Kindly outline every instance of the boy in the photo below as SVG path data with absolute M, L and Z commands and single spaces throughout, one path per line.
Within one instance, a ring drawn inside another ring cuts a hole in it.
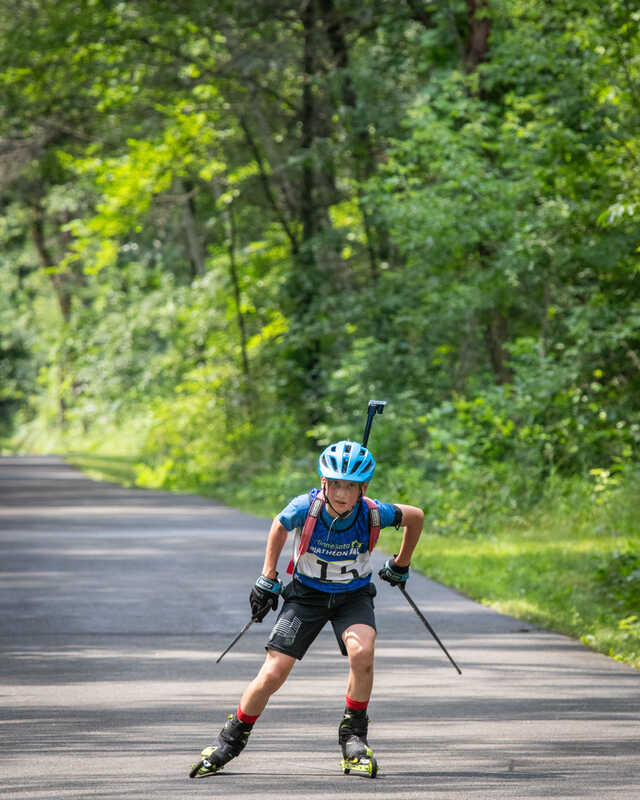
M 202 760 L 191 768 L 190 777 L 205 777 L 218 771 L 244 748 L 253 726 L 272 696 L 284 683 L 297 659 L 301 659 L 326 623 L 331 622 L 343 655 L 348 656 L 349 665 L 344 716 L 339 726 L 339 743 L 342 749 L 344 772 L 352 770 L 375 777 L 377 765 L 367 741 L 368 720 L 366 712 L 373 685 L 374 646 L 376 634 L 373 599 L 375 595 L 370 558 L 380 528 L 392 525 L 405 527 L 400 550 L 379 572 L 379 577 L 394 586 L 402 585 L 408 578 L 410 560 L 422 530 L 424 516 L 422 510 L 413 506 L 372 501 L 364 495 L 375 469 L 375 459 L 364 446 L 352 441 L 341 441 L 327 447 L 319 457 L 318 471 L 321 477 L 321 489 L 296 497 L 274 518 L 269 532 L 263 569 L 250 594 L 252 618 L 260 623 L 269 611 L 277 608 L 279 594 L 283 595 L 284 603 L 267 643 L 265 663 L 244 692 L 235 713 L 230 715 L 215 744 L 202 750 Z M 276 569 L 278 560 L 291 530 L 296 530 L 294 556 L 288 570 L 294 578 L 283 590 Z

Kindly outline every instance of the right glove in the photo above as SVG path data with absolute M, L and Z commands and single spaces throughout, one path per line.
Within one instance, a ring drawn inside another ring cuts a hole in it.
M 260 575 L 251 591 L 249 600 L 250 602 L 252 619 L 258 622 L 262 622 L 264 618 L 270 610 L 276 611 L 279 595 L 283 587 L 278 580 L 277 573 L 275 579 L 270 579 Z

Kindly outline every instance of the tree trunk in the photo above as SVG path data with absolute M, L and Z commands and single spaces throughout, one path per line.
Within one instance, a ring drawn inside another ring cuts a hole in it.
M 496 384 L 501 385 L 509 383 L 513 380 L 513 375 L 506 363 L 506 358 L 507 354 L 504 349 L 504 344 L 507 339 L 508 329 L 507 320 L 499 309 L 495 308 L 490 311 L 490 316 L 485 328 L 485 339 L 493 371 Z
M 350 72 L 349 52 L 340 13 L 336 10 L 334 0 L 321 0 L 327 36 L 341 81 L 341 99 L 344 106 L 350 110 L 351 144 L 359 204 L 363 219 L 371 278 L 375 284 L 379 275 L 379 261 L 390 259 L 389 234 L 382 220 L 367 208 L 363 198 L 362 183 L 375 173 L 376 165 L 373 146 L 366 117 L 356 118 L 357 96 Z
M 301 119 L 302 128 L 301 147 L 303 151 L 301 197 L 300 201 L 302 228 L 303 250 L 306 251 L 305 258 L 310 264 L 313 259 L 311 244 L 316 229 L 315 220 L 314 195 L 313 143 L 314 137 L 314 101 L 312 85 L 315 67 L 314 50 L 315 4 L 314 0 L 306 0 L 303 8 L 302 17 L 304 32 L 302 110 Z
M 49 271 L 54 265 L 54 260 L 47 247 L 44 229 L 44 220 L 40 207 L 34 207 L 31 225 L 32 237 L 43 268 Z M 54 272 L 48 272 L 49 276 L 59 307 L 62 316 L 65 323 L 69 321 L 71 313 L 71 294 L 69 290 L 69 283 L 68 276 Z
M 489 39 L 491 28 L 491 20 L 489 16 L 489 0 L 466 0 L 467 5 L 469 26 L 465 50 L 464 66 L 467 73 L 474 72 L 487 55 L 489 47 Z
M 322 393 L 320 360 L 322 355 L 322 334 L 318 303 L 319 292 L 332 284 L 319 271 L 315 250 L 315 238 L 319 230 L 315 186 L 314 142 L 316 109 L 313 88 L 316 65 L 315 50 L 316 46 L 316 0 L 306 0 L 300 13 L 303 30 L 302 78 L 301 135 L 300 145 L 302 161 L 299 197 L 299 216 L 301 232 L 300 246 L 287 287 L 288 314 L 290 321 L 289 335 L 291 367 L 286 393 L 294 391 L 299 397 L 304 416 L 303 425 L 314 426 L 321 418 L 319 399 Z
M 34 244 L 39 256 L 42 267 L 47 271 L 54 266 L 54 261 L 46 243 L 43 214 L 40 205 L 32 207 L 31 231 Z M 71 294 L 69 290 L 69 277 L 52 271 L 48 273 L 59 307 L 63 321 L 63 330 L 71 318 Z M 66 418 L 66 404 L 64 396 L 64 387 L 66 375 L 66 347 L 63 342 L 58 368 L 58 379 L 59 383 L 58 396 L 58 419 L 60 426 L 64 425 Z
M 194 184 L 190 181 L 184 180 L 183 184 L 184 196 L 183 194 L 182 209 L 183 221 L 188 255 L 191 267 L 191 273 L 192 279 L 200 275 L 204 274 L 204 256 L 196 225 L 196 212 L 194 198 L 194 193 L 195 189 Z
M 489 37 L 491 29 L 491 20 L 489 16 L 489 0 L 466 0 L 468 15 L 468 32 L 465 45 L 464 68 L 467 73 L 474 72 L 487 55 L 489 48 Z M 489 317 L 484 330 L 484 337 L 495 381 L 499 385 L 511 382 L 514 376 L 506 363 L 506 353 L 503 345 L 507 341 L 508 331 L 507 319 L 500 308 L 494 307 L 489 312 Z M 495 254 L 490 244 L 483 243 L 478 247 L 482 261 L 488 260 Z M 475 93 L 480 96 L 479 90 Z
M 236 251 L 236 229 L 233 204 L 228 207 L 228 243 L 229 265 L 230 274 L 234 296 L 236 311 L 236 315 L 240 338 L 242 371 L 246 381 L 250 379 L 250 374 L 247 350 L 247 341 L 245 319 L 242 312 L 240 287 L 239 283 L 235 253 Z

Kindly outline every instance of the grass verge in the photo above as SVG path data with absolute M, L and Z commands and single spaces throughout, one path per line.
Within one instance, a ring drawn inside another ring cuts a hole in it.
M 65 461 L 91 478 L 116 483 L 128 487 L 136 485 L 137 481 L 136 458 L 83 452 L 71 452 L 64 455 Z
M 594 493 L 592 485 L 576 480 L 557 486 L 527 517 L 495 521 L 490 532 L 473 538 L 444 536 L 424 532 L 414 556 L 414 566 L 429 576 L 464 593 L 470 597 L 499 611 L 581 640 L 594 649 L 640 669 L 640 531 L 636 513 L 640 482 L 635 475 L 624 486 L 606 496 Z M 400 535 L 394 533 L 387 543 L 396 546 Z

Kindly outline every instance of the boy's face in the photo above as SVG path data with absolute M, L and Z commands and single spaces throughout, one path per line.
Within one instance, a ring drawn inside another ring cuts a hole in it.
M 322 485 L 326 496 L 330 504 L 328 511 L 332 516 L 336 516 L 336 512 L 340 515 L 344 515 L 351 511 L 362 495 L 366 493 L 368 483 L 360 483 L 352 481 L 322 478 Z

